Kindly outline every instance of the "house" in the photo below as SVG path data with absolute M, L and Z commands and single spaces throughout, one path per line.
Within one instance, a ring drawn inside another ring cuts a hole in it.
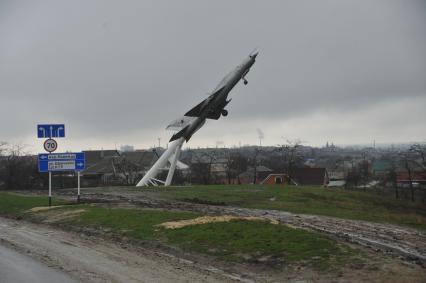
M 324 186 L 328 184 L 329 180 L 328 174 L 326 168 L 314 168 L 304 167 L 302 168 L 294 168 L 289 176 L 291 180 L 291 182 L 297 185 L 313 185 Z
M 91 165 L 86 167 L 86 169 L 81 173 L 82 179 L 82 186 L 97 186 L 103 184 L 108 184 L 112 176 L 114 176 L 116 172 L 113 163 L 113 157 L 108 157 L 110 158 L 102 159 L 95 163 L 91 163 Z
M 426 172 L 412 172 L 411 175 L 411 181 L 413 185 L 413 187 L 426 187 Z M 409 172 L 402 172 L 402 171 L 397 173 L 397 185 L 398 187 L 407 188 L 410 186 L 410 177 L 408 173 Z
M 142 176 L 145 172 L 158 158 L 156 154 L 151 150 L 127 152 L 119 152 L 116 150 L 93 150 L 91 151 L 84 151 L 86 155 L 86 169 L 82 173 L 82 182 L 84 186 L 112 185 L 117 184 L 129 184 L 133 183 Z
M 329 179 L 327 171 L 325 168 L 316 168 L 304 167 L 302 168 L 293 168 L 291 175 L 284 173 L 271 173 L 267 175 L 261 183 L 267 185 L 285 184 L 300 185 L 313 185 L 324 186 L 329 183 Z
M 289 183 L 289 179 L 287 174 L 279 173 L 277 174 L 270 174 L 259 184 L 268 185 L 284 185 Z
M 142 151 L 137 151 L 121 152 L 120 154 L 121 158 L 123 158 L 128 162 L 130 162 L 141 168 L 146 169 L 150 169 L 147 167 L 150 167 L 158 158 L 157 154 L 151 150 L 140 150 Z
M 344 171 L 334 170 L 327 170 L 328 177 L 330 181 L 333 180 L 344 180 L 345 178 L 345 173 Z
M 345 172 L 336 170 L 330 171 L 327 170 L 328 176 L 328 180 L 327 187 L 341 187 L 345 186 L 346 182 L 345 177 Z
M 103 184 L 108 184 L 108 180 L 111 175 L 114 175 L 115 171 L 112 163 L 112 159 L 121 156 L 117 150 L 89 150 L 87 151 L 82 151 L 85 153 L 86 165 L 86 170 L 82 171 L 81 178 L 82 186 L 97 186 Z
M 228 159 L 224 158 L 217 158 L 211 163 L 210 168 L 211 174 L 215 176 L 218 179 L 226 179 L 227 175 L 228 167 Z
M 346 184 L 346 180 L 330 180 L 327 185 L 327 187 L 344 187 Z
M 375 176 L 380 177 L 384 177 L 395 167 L 390 160 L 374 160 L 372 164 L 372 172 Z
M 265 166 L 260 165 L 256 167 L 256 171 L 254 167 L 249 167 L 247 171 L 242 173 L 237 176 L 237 179 L 235 183 L 240 184 L 253 184 L 255 177 L 255 173 L 256 175 L 256 182 L 254 183 L 259 183 L 263 180 L 270 174 L 273 172 L 273 171 Z
M 98 163 L 102 160 L 111 158 L 112 157 L 116 157 L 120 156 L 120 153 L 116 150 L 89 150 L 87 151 L 83 151 L 85 154 L 86 164 L 86 168 L 88 168 L 93 165 Z

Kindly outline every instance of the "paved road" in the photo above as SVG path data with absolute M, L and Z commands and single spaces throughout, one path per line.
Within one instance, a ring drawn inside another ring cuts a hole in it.
M 73 280 L 66 274 L 42 264 L 28 256 L 19 253 L 6 247 L 0 245 L 0 283 L 14 283 L 18 282 L 23 283 L 29 282 L 32 283 L 54 283 L 58 282 L 65 283 L 71 283 L 78 282 Z

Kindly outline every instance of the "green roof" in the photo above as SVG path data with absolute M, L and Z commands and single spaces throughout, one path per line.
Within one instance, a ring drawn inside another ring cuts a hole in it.
M 392 162 L 388 160 L 377 160 L 375 162 L 374 160 L 372 167 L 374 172 L 375 171 L 388 171 L 392 169 Z

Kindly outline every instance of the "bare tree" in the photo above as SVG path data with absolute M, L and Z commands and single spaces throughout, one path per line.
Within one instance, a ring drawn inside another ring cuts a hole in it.
M 353 166 L 349 171 L 346 177 L 345 189 L 346 188 L 350 188 L 351 185 L 355 187 L 357 187 L 361 179 L 362 178 L 358 168 Z
M 369 151 L 368 149 L 364 149 L 362 152 L 362 161 L 358 164 L 360 176 L 361 176 L 361 180 L 363 184 L 364 190 L 366 189 L 370 176 L 370 172 L 369 168 L 370 168 L 368 159 L 369 161 L 368 154 L 369 156 Z
M 302 160 L 304 158 L 299 150 L 303 142 L 299 139 L 295 139 L 293 140 L 287 140 L 286 143 L 279 145 L 279 149 L 278 149 L 281 153 L 282 164 L 283 166 L 283 171 L 287 173 L 289 180 L 292 180 L 293 174 L 294 169 L 298 162 Z
M 411 194 L 411 201 L 413 202 L 415 201 L 414 196 L 414 189 L 412 176 L 412 172 L 411 168 L 407 159 L 405 159 L 405 167 L 408 173 L 409 183 Z
M 409 188 L 410 188 L 411 196 L 411 201 L 413 202 L 415 201 L 414 194 L 413 175 L 415 161 L 413 157 L 413 155 L 411 151 L 407 151 L 409 152 L 402 152 L 399 154 L 402 161 L 407 172 L 408 176 Z
M 240 184 L 239 175 L 247 170 L 248 161 L 246 157 L 245 157 L 239 152 L 237 152 L 232 154 L 230 153 L 228 154 L 227 165 L 227 171 L 228 183 L 231 183 L 231 179 L 237 177 L 237 181 L 239 185 Z
M 197 180 L 202 180 L 204 184 L 210 184 L 211 180 L 211 171 L 213 162 L 216 160 L 217 151 L 213 150 L 212 151 L 208 151 L 199 153 L 198 152 L 194 154 L 194 156 L 195 162 L 191 162 L 191 171 L 194 175 L 194 179 Z
M 414 144 L 410 147 L 410 151 L 416 154 L 420 157 L 422 165 L 424 170 L 426 170 L 426 146 L 424 145 L 418 144 Z
M 399 196 L 397 182 L 397 176 L 396 169 L 393 163 L 392 166 L 389 172 L 388 171 L 387 179 L 391 182 L 393 189 L 394 187 L 395 193 L 395 198 L 398 199 L 399 199 Z
M 228 182 L 228 184 L 231 184 L 231 180 L 235 177 L 235 171 L 233 168 L 233 161 L 231 153 L 229 149 L 227 149 L 226 152 L 226 166 L 225 171 L 226 169 L 226 175 Z
M 140 176 L 140 173 L 141 169 L 139 165 L 134 163 L 129 160 L 124 156 L 119 156 L 121 157 L 115 158 L 112 160 L 115 171 L 115 173 L 119 178 L 123 179 L 126 185 L 135 185 L 138 180 Z
M 25 146 L 21 145 L 13 145 L 11 146 L 3 142 L 0 147 L 2 155 L 0 161 L 0 183 L 2 183 L 5 189 L 13 190 L 24 189 L 31 189 L 35 187 L 40 187 L 42 181 L 37 169 L 37 163 L 35 157 L 28 155 L 25 151 Z
M 252 163 L 254 172 L 253 177 L 253 184 L 256 184 L 257 180 L 257 173 L 258 159 L 259 153 L 262 151 L 258 148 L 255 148 L 252 159 Z

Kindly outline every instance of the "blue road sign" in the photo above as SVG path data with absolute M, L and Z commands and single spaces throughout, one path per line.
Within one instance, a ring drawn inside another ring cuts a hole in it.
M 85 169 L 85 154 L 81 152 L 79 153 L 66 153 L 44 154 L 38 154 L 38 162 L 39 172 L 65 171 L 81 171 Z
M 53 137 L 57 138 L 61 138 L 65 137 L 65 128 L 64 124 L 38 124 L 37 127 L 38 138 L 53 138 Z

